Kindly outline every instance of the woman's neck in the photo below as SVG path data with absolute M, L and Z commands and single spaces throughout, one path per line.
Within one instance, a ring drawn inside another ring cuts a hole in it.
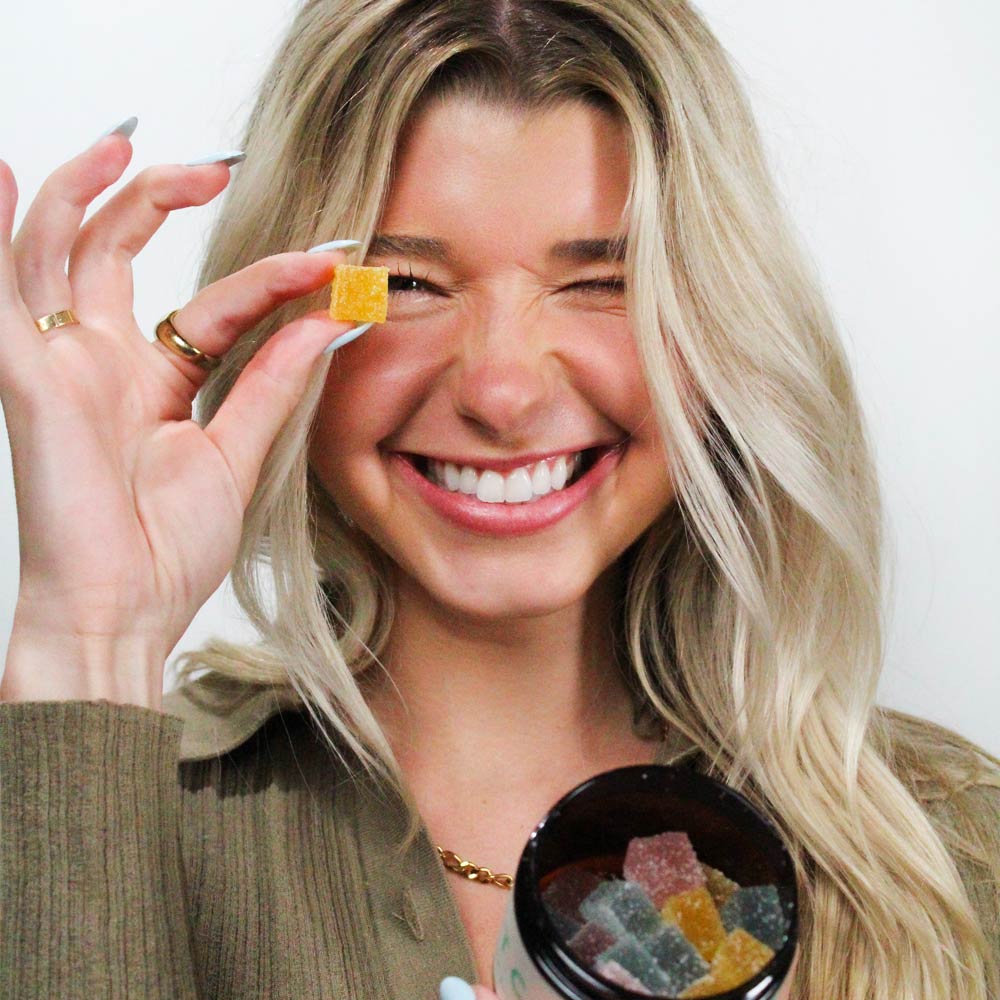
M 580 603 L 544 617 L 484 623 L 460 621 L 401 579 L 397 591 L 397 608 L 390 641 L 383 657 L 389 676 L 378 679 L 368 698 L 404 770 L 414 782 L 467 774 L 470 787 L 483 778 L 476 764 L 494 769 L 501 763 L 506 787 L 529 789 L 564 784 L 566 774 L 588 775 L 611 765 L 635 747 L 631 700 L 614 662 L 611 623 L 613 580 L 600 580 Z

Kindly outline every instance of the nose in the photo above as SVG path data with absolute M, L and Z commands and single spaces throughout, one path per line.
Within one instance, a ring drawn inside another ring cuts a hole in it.
M 468 331 L 464 337 L 454 393 L 456 411 L 490 441 L 513 442 L 530 439 L 536 426 L 540 427 L 542 417 L 550 407 L 554 391 L 554 360 L 549 351 L 547 338 L 538 317 L 496 318 L 485 323 L 481 316 L 477 329 Z

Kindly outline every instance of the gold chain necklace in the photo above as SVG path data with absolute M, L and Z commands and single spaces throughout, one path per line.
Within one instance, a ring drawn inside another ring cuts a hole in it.
M 491 884 L 503 889 L 510 890 L 513 885 L 513 875 L 492 872 L 489 868 L 478 866 L 470 861 L 464 860 L 453 852 L 437 846 L 438 853 L 445 867 L 468 880 Z
M 439 844 L 436 848 L 445 868 L 469 880 L 494 885 L 501 889 L 510 890 L 513 886 L 513 875 L 502 873 L 494 873 L 491 869 L 477 865 L 470 861 L 464 860 L 452 851 L 443 849 Z M 662 739 L 666 740 L 668 736 L 668 729 L 665 724 L 662 731 Z

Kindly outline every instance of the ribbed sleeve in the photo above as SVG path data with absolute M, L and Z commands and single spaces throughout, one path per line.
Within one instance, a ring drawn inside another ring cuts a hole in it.
M 28 1000 L 58 998 L 194 998 L 198 997 L 187 918 L 180 842 L 178 764 L 182 720 L 142 707 L 103 701 L 0 703 L 0 996 Z

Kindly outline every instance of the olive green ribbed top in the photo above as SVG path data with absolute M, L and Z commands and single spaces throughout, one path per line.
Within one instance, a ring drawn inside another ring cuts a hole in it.
M 321 740 L 293 693 L 204 679 L 165 697 L 164 712 L 100 701 L 0 703 L 0 996 L 29 1000 L 118 998 L 228 1000 L 275 996 L 307 1000 L 433 1000 L 444 975 L 476 980 L 475 962 L 448 879 L 425 828 L 401 863 L 386 863 L 400 839 L 406 814 L 399 799 L 352 775 Z M 960 868 L 987 929 L 1000 943 L 994 887 L 977 884 L 977 872 Z M 656 762 L 675 762 L 694 754 L 694 747 L 678 737 L 657 745 Z

